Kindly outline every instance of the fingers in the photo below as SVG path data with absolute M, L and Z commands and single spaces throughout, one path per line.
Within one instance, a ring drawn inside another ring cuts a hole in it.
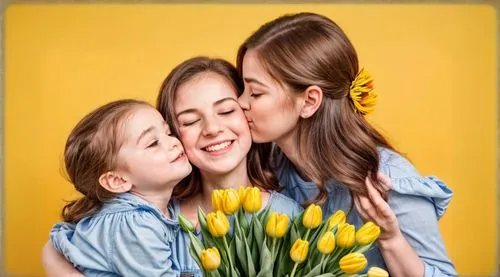
M 354 196 L 353 198 L 355 206 L 358 212 L 364 221 L 373 220 L 368 217 L 368 216 L 364 211 L 359 201 L 359 196 Z
M 373 221 L 377 221 L 379 220 L 379 216 L 376 208 L 368 197 L 359 195 L 358 197 L 358 201 L 361 208 L 368 219 Z
M 367 185 L 368 195 L 375 209 L 379 215 L 386 218 L 390 218 L 395 217 L 394 213 L 388 203 L 388 202 L 383 199 L 379 191 L 375 189 L 371 183 L 372 182 L 367 182 Z
M 387 191 L 391 189 L 392 187 L 392 183 L 390 178 L 383 174 L 379 172 L 378 174 L 377 172 L 377 180 L 382 187 Z

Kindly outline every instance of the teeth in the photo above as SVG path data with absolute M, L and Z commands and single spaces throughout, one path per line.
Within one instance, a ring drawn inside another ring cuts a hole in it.
M 225 142 L 219 144 L 206 147 L 206 150 L 209 152 L 217 151 L 225 148 L 229 146 L 232 143 L 229 141 Z

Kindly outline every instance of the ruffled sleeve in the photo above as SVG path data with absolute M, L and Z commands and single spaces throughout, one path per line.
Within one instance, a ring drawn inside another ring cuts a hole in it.
M 395 213 L 397 217 L 402 233 L 421 259 L 425 262 L 425 277 L 452 276 L 456 276 L 457 274 L 453 264 L 447 254 L 438 225 L 438 221 L 444 214 L 451 200 L 453 194 L 450 188 L 444 183 L 436 177 L 425 177 L 421 176 L 410 162 L 398 154 L 387 149 L 384 149 L 380 152 L 381 156 L 381 172 L 392 179 L 392 190 L 390 191 L 388 203 Z
M 176 272 L 172 269 L 171 252 L 171 244 L 173 240 L 173 232 L 154 211 L 143 209 L 109 213 L 84 219 L 79 222 L 75 228 L 71 224 L 63 223 L 56 224 L 50 234 L 52 245 L 86 275 L 102 275 L 97 273 L 112 272 L 122 276 L 176 276 Z

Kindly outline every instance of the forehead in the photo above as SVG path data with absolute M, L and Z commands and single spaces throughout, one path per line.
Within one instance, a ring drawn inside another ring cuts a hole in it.
M 181 108 L 207 104 L 212 105 L 214 102 L 224 98 L 230 97 L 235 98 L 237 97 L 237 91 L 225 77 L 215 73 L 203 73 L 184 84 L 177 91 L 174 105 L 177 111 Z
M 275 85 L 279 84 L 269 73 L 264 66 L 261 61 L 257 51 L 255 50 L 248 50 L 244 57 L 242 67 L 243 65 L 243 77 L 246 83 L 247 79 L 248 78 L 256 80 L 260 82 L 264 82 L 267 84 L 275 84 Z
M 141 132 L 145 129 L 151 126 L 161 126 L 165 123 L 161 115 L 157 110 L 152 107 L 144 105 L 142 105 L 133 109 L 124 123 L 125 130 L 128 135 L 133 135 Z

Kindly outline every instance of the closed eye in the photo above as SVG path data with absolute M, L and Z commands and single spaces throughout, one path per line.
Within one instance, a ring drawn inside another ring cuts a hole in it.
M 235 111 L 233 110 L 229 110 L 227 111 L 218 113 L 221 115 L 226 115 L 231 113 Z
M 147 146 L 147 148 L 152 148 L 158 146 L 159 141 L 158 140 L 154 140 L 152 143 Z
M 182 126 L 190 126 L 194 124 L 200 120 L 193 120 L 195 121 L 186 122 L 182 123 Z

